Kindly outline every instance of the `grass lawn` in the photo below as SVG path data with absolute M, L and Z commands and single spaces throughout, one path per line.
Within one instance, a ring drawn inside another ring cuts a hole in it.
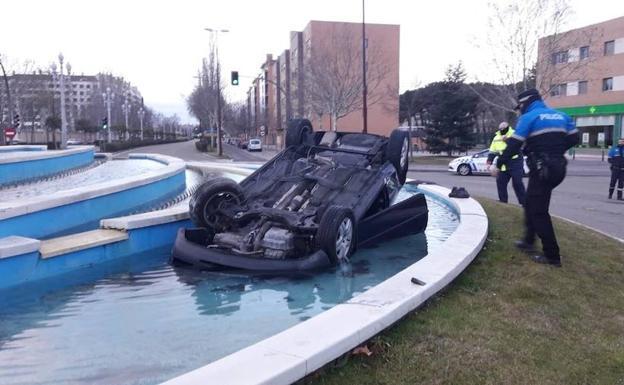
M 362 355 L 352 356 L 340 365 L 328 366 L 300 382 L 307 384 L 604 384 L 624 384 L 624 245 L 603 236 L 562 221 L 556 221 L 555 226 L 562 253 L 563 268 L 559 269 L 534 263 L 513 248 L 512 242 L 522 231 L 521 209 L 480 199 L 490 219 L 490 231 L 485 248 L 468 268 L 442 293 L 369 342 L 368 346 L 373 353 L 370 357 Z
M 413 165 L 423 164 L 424 165 L 439 165 L 448 166 L 449 162 L 459 156 L 454 156 L 450 157 L 446 156 L 441 156 L 435 155 L 437 156 L 423 156 L 415 157 L 411 158 L 410 163 Z

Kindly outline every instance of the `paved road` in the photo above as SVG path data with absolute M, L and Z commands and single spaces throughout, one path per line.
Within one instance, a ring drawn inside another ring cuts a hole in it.
M 197 151 L 194 144 L 195 140 L 190 140 L 188 141 L 164 144 L 141 147 L 139 147 L 115 153 L 115 156 L 126 156 L 130 153 L 154 153 L 176 157 L 177 157 L 186 161 L 208 161 L 216 159 L 210 155 Z
M 609 171 L 606 162 L 601 162 L 598 158 L 578 159 L 569 162 L 568 176 L 562 184 L 554 191 L 551 206 L 552 213 L 595 228 L 624 240 L 624 203 L 607 200 L 609 177 Z M 447 172 L 445 166 L 429 166 L 416 163 L 411 165 L 410 177 L 433 182 L 447 187 L 458 186 L 464 186 L 473 195 L 497 199 L 496 187 L 494 178 L 487 176 L 473 176 L 463 177 Z M 132 152 L 150 152 L 173 156 L 189 161 L 232 161 L 219 159 L 213 156 L 198 152 L 195 148 L 194 141 L 183 142 L 137 148 L 119 153 L 124 154 Z M 253 153 L 242 150 L 230 145 L 224 145 L 224 153 L 235 161 L 248 162 L 265 161 L 275 154 L 268 151 Z M 510 184 L 509 188 L 510 199 L 514 201 L 515 197 Z
M 569 161 L 568 175 L 562 184 L 555 189 L 551 202 L 551 213 L 592 227 L 624 240 L 624 203 L 607 199 L 609 176 L 609 171 L 606 163 L 598 160 L 580 160 Z M 444 166 L 423 166 L 412 163 L 409 177 L 433 182 L 447 187 L 464 186 L 472 195 L 498 199 L 496 187 L 494 178 L 489 176 L 473 176 L 463 177 L 447 172 Z M 510 201 L 515 201 L 515 195 L 510 183 L 509 187 Z
M 232 145 L 224 144 L 224 153 L 234 161 L 245 162 L 263 162 L 271 158 L 275 153 L 264 150 L 260 152 L 251 152 L 244 150 Z
M 217 158 L 214 154 L 202 153 L 197 150 L 195 146 L 195 139 L 189 141 L 140 147 L 115 153 L 115 155 L 123 157 L 131 153 L 150 152 L 177 157 L 186 161 L 208 161 L 229 162 L 233 161 L 246 162 L 263 162 L 271 158 L 276 153 L 271 151 L 253 152 L 249 152 L 227 144 L 223 145 L 224 153 L 228 158 Z

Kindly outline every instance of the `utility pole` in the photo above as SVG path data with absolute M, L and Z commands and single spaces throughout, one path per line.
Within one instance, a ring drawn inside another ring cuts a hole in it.
M 367 133 L 367 87 L 366 64 L 366 42 L 365 19 L 365 0 L 362 0 L 362 63 L 362 69 L 363 101 L 363 106 L 362 110 L 363 114 L 363 133 Z

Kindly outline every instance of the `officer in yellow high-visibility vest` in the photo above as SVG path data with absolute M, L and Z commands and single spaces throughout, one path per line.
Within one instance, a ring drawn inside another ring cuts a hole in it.
M 524 160 L 521 154 L 517 153 L 512 156 L 512 159 L 507 166 L 503 166 L 496 176 L 496 181 L 499 199 L 500 202 L 508 203 L 508 194 L 507 189 L 510 178 L 517 198 L 520 205 L 524 205 L 525 199 L 525 188 L 522 180 L 524 172 Z M 490 166 L 495 158 L 501 155 L 507 146 L 506 142 L 514 133 L 513 128 L 506 122 L 501 122 L 491 144 L 487 162 Z

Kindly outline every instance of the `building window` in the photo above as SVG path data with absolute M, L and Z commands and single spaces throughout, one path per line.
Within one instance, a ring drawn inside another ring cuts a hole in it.
M 613 88 L 613 79 L 612 77 L 610 78 L 605 78 L 603 79 L 602 90 L 605 91 L 611 91 Z
M 614 47 L 615 45 L 613 39 L 612 41 L 608 41 L 604 43 L 604 55 L 606 56 L 613 55 L 614 53 Z
M 589 46 L 582 46 L 584 47 L 580 47 L 580 60 L 586 59 L 589 58 Z
M 588 88 L 588 81 L 579 81 L 578 84 L 578 93 L 579 95 L 583 94 L 587 94 Z
M 554 85 L 550 92 L 550 96 L 554 96 L 552 97 L 559 96 L 565 96 L 567 92 L 567 84 Z
M 568 52 L 566 51 L 559 51 L 561 52 L 557 52 L 552 55 L 552 64 L 556 64 L 565 63 L 568 61 Z

